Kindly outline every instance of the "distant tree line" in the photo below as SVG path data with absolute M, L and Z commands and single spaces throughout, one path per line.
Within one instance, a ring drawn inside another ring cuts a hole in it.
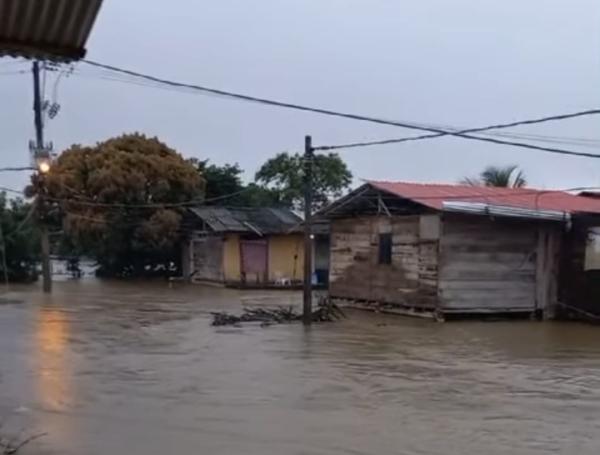
M 112 138 L 92 146 L 73 145 L 58 157 L 41 185 L 36 175 L 25 193 L 32 198 L 43 187 L 46 212 L 43 216 L 53 233 L 53 252 L 68 256 L 85 256 L 97 261 L 99 275 L 111 277 L 134 277 L 179 274 L 181 243 L 189 232 L 185 222 L 186 208 L 192 205 L 212 205 L 252 207 L 275 206 L 299 210 L 303 209 L 304 163 L 302 155 L 283 152 L 268 160 L 259 168 L 251 182 L 243 181 L 243 171 L 237 163 L 217 165 L 206 159 L 185 159 L 176 151 L 157 139 L 134 133 Z M 19 199 L 8 201 L 5 195 L 0 195 L 0 275 L 12 281 L 24 281 L 36 278 L 36 265 L 39 260 L 39 236 L 32 205 Z M 334 153 L 314 156 L 314 211 L 345 193 L 352 183 L 352 174 L 340 156 Z M 525 185 L 525 176 L 515 166 L 486 168 L 477 178 L 465 179 L 464 184 L 520 187 Z
M 282 153 L 264 163 L 256 174 L 253 182 L 245 183 L 242 177 L 243 171 L 238 164 L 215 165 L 206 160 L 187 159 L 159 140 L 135 133 L 123 135 L 89 146 L 73 145 L 58 157 L 41 185 L 34 180 L 28 190 L 28 196 L 36 196 L 40 188 L 45 188 L 44 196 L 48 210 L 46 217 L 56 230 L 63 233 L 54 243 L 54 250 L 69 255 L 83 255 L 97 260 L 99 275 L 114 277 L 133 277 L 178 274 L 181 243 L 187 234 L 184 220 L 187 206 L 207 204 L 229 206 L 277 206 L 298 209 L 302 208 L 303 164 L 301 155 Z M 352 176 L 346 165 L 337 154 L 315 157 L 314 174 L 315 210 L 350 187 Z

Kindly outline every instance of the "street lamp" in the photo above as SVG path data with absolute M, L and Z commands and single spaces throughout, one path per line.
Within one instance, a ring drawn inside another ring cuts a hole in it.
M 50 162 L 45 160 L 44 161 L 40 161 L 38 164 L 38 168 L 39 172 L 43 174 L 47 174 L 50 170 Z

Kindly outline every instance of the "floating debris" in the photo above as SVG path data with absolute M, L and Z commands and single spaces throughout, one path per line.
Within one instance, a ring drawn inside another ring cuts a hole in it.
M 268 326 L 274 324 L 290 323 L 302 321 L 302 314 L 297 313 L 292 306 L 286 307 L 281 306 L 274 308 L 260 308 L 256 307 L 248 308 L 244 308 L 242 315 L 235 315 L 225 312 L 215 312 L 211 313 L 213 317 L 212 326 L 239 325 L 243 323 L 254 322 L 260 322 L 261 326 Z M 317 305 L 317 309 L 312 312 L 312 322 L 332 322 L 346 317 L 342 310 L 335 304 L 328 299 L 321 299 Z

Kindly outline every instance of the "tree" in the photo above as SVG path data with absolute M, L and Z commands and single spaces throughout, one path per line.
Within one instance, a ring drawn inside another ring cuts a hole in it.
M 205 181 L 195 167 L 180 156 L 177 152 L 155 138 L 149 138 L 138 133 L 123 135 L 97 144 L 91 147 L 75 145 L 63 152 L 57 160 L 49 173 L 45 176 L 46 200 L 60 212 L 64 231 L 76 250 L 95 258 L 100 267 L 99 273 L 110 276 L 138 276 L 153 273 L 163 273 L 179 262 L 178 245 L 183 206 L 193 200 L 202 201 Z M 34 181 L 32 186 L 34 190 L 40 186 Z
M 188 160 L 194 164 L 205 180 L 206 184 L 206 205 L 222 205 L 238 207 L 242 206 L 247 207 L 276 206 L 281 204 L 278 198 L 278 193 L 265 187 L 252 183 L 244 185 L 241 177 L 243 172 L 237 163 L 233 164 L 226 164 L 221 166 L 209 164 L 209 160 L 201 161 L 194 158 Z
M 213 203 L 219 204 L 221 199 L 227 203 L 230 201 L 230 196 L 237 194 L 244 190 L 244 186 L 241 177 L 243 171 L 236 162 L 234 165 L 228 164 L 221 166 L 213 164 L 209 164 L 209 160 L 205 160 L 201 161 L 194 158 L 190 160 L 197 168 L 205 180 L 206 184 L 205 195 L 208 204 Z
M 0 193 L 0 246 L 0 254 L 4 255 L 0 261 L 0 279 L 4 280 L 5 274 L 4 264 L 6 264 L 6 275 L 10 281 L 21 282 L 34 281 L 37 277 L 36 265 L 39 259 L 39 233 L 33 224 L 33 205 L 20 199 L 7 200 L 5 193 Z
M 486 186 L 490 187 L 519 188 L 525 187 L 527 183 L 523 171 L 518 169 L 518 166 L 514 165 L 509 165 L 504 167 L 490 166 L 486 167 L 481 173 L 478 178 L 465 178 L 462 183 L 473 186 Z
M 303 204 L 303 193 L 304 185 L 303 178 L 304 160 L 303 155 L 297 153 L 292 155 L 284 151 L 263 164 L 256 174 L 255 178 L 256 182 L 275 192 L 280 203 L 291 207 L 300 208 Z M 315 155 L 313 165 L 313 192 L 314 208 L 319 208 L 325 205 L 333 199 L 340 196 L 344 190 L 348 188 L 352 181 L 352 174 L 338 154 L 332 153 L 325 155 Z

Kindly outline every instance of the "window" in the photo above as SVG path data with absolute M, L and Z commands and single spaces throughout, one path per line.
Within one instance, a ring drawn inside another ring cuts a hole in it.
M 384 234 L 379 234 L 379 256 L 378 260 L 379 264 L 392 264 L 392 233 L 386 233 Z

